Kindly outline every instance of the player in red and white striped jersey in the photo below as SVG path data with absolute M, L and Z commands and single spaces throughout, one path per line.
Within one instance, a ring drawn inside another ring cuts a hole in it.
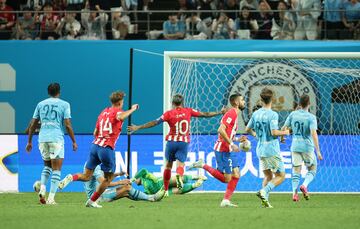
M 115 160 L 115 145 L 121 132 L 123 121 L 135 111 L 138 109 L 138 104 L 132 105 L 132 109 L 125 111 L 122 110 L 123 104 L 123 99 L 125 95 L 123 92 L 113 92 L 110 97 L 112 106 L 104 109 L 98 117 L 94 133 L 95 140 L 94 140 L 90 150 L 90 154 L 85 166 L 85 172 L 73 175 L 69 174 L 60 182 L 59 187 L 61 189 L 65 188 L 71 181 L 89 181 L 93 175 L 95 167 L 101 164 L 101 169 L 104 173 L 104 179 L 93 194 L 86 204 L 87 207 L 91 207 L 100 208 L 101 206 L 96 203 L 96 201 L 109 185 L 113 178 L 116 167 Z
M 164 122 L 167 122 L 170 128 L 170 130 L 166 137 L 167 145 L 166 143 L 165 156 L 166 160 L 165 164 L 165 168 L 163 176 L 164 182 L 164 188 L 167 193 L 168 189 L 169 183 L 171 176 L 171 172 L 172 166 L 174 161 L 177 161 L 176 177 L 177 183 L 177 188 L 182 189 L 183 185 L 182 181 L 182 177 L 184 173 L 184 167 L 187 156 L 188 151 L 188 147 L 190 140 L 190 133 L 189 135 L 191 117 L 211 117 L 225 113 L 225 108 L 218 112 L 203 112 L 197 111 L 191 108 L 187 108 L 183 107 L 183 103 L 184 99 L 182 95 L 177 94 L 173 96 L 172 101 L 173 109 L 166 112 L 159 118 L 143 125 L 138 126 L 134 125 L 128 127 L 128 130 L 133 132 L 141 129 L 150 128 L 154 126 L 158 125 Z
M 220 205 L 222 207 L 236 207 L 238 206 L 230 202 L 230 199 L 235 189 L 237 184 L 240 177 L 240 174 L 238 154 L 233 152 L 239 152 L 239 147 L 232 142 L 234 141 L 238 141 L 242 142 L 246 140 L 247 136 L 235 137 L 238 127 L 238 116 L 241 110 L 245 109 L 245 102 L 243 97 L 239 94 L 232 94 L 229 99 L 232 108 L 225 113 L 221 120 L 220 128 L 219 126 L 218 130 L 219 136 L 216 142 L 214 147 L 217 165 L 217 169 L 215 169 L 206 164 L 201 160 L 192 164 L 189 168 L 202 168 L 209 172 L 213 176 L 220 181 L 224 183 L 228 183 L 226 191 L 223 199 Z

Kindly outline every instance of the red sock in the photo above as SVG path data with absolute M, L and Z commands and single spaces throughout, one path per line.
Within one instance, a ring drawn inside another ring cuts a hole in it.
M 72 174 L 73 181 L 77 181 L 79 176 L 78 174 L 74 174 L 73 176 Z
M 99 193 L 95 191 L 91 197 L 91 199 L 94 203 L 100 196 L 100 194 Z
M 184 167 L 180 166 L 178 168 L 177 166 L 176 172 L 178 175 L 183 176 L 184 172 Z
M 169 184 L 171 177 L 171 170 L 169 169 L 165 169 L 163 173 L 164 187 L 165 191 L 167 191 L 169 186 Z
M 230 200 L 231 197 L 233 193 L 236 188 L 237 184 L 239 180 L 239 178 L 232 177 L 232 178 L 228 184 L 227 187 L 224 197 L 224 199 Z
M 203 166 L 203 170 L 204 169 L 207 171 L 213 176 L 220 181 L 224 183 L 225 183 L 225 179 L 224 174 L 223 174 L 218 170 L 213 168 L 206 164 Z

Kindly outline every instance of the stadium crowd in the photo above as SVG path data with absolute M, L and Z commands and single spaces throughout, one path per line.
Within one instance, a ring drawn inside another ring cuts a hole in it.
M 212 39 L 253 39 L 296 40 L 334 39 L 339 40 L 345 39 L 356 40 L 360 39 L 360 4 L 358 0 L 0 0 L 0 39 L 43 40 L 63 39 L 70 40 L 74 39 L 91 40 L 116 39 Z M 165 14 L 164 10 L 171 11 Z

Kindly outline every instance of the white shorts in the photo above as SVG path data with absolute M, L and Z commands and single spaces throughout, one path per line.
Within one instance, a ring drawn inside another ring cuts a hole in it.
M 283 172 L 285 172 L 284 165 L 284 164 L 281 157 L 277 155 L 270 157 L 261 157 L 260 160 L 260 168 L 263 170 L 270 170 L 274 173 Z
M 316 157 L 314 152 L 308 153 L 304 153 L 292 152 L 292 162 L 293 166 L 301 166 L 304 161 L 305 166 L 308 167 L 315 165 L 316 167 L 317 163 Z
M 44 161 L 48 161 L 54 159 L 63 159 L 64 157 L 64 143 L 50 142 L 41 142 L 43 143 L 39 143 L 39 149 L 41 153 L 42 158 Z

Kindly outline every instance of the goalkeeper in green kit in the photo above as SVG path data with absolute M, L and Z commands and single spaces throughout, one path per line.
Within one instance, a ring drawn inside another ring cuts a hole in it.
M 146 169 L 142 169 L 137 172 L 132 180 L 134 182 L 138 185 L 143 185 L 144 187 L 144 192 L 147 194 L 153 194 L 158 192 L 163 186 L 163 178 L 161 177 L 157 177 Z M 207 180 L 207 177 L 203 176 L 184 175 L 182 179 L 183 179 L 183 181 L 184 185 L 182 189 L 178 189 L 176 185 L 176 177 L 171 177 L 169 185 L 169 195 L 174 194 L 184 194 L 189 192 L 201 186 L 204 181 Z

